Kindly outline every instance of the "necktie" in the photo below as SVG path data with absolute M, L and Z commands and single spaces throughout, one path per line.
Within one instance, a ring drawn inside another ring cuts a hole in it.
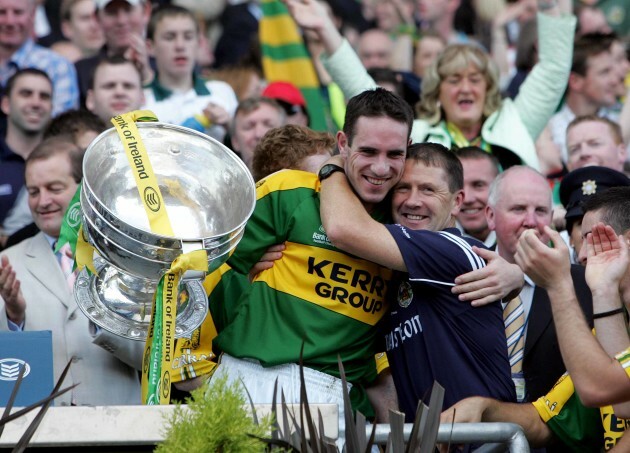
M 523 305 L 520 297 L 516 297 L 509 302 L 504 309 L 503 315 L 507 342 L 508 352 L 512 375 L 513 374 L 522 372 L 522 363 L 524 347 L 524 338 L 525 318 Z
M 74 284 L 76 279 L 76 275 L 73 270 L 74 260 L 72 256 L 72 251 L 69 243 L 65 243 L 60 250 L 60 265 L 65 277 L 66 281 L 71 292 L 73 292 Z

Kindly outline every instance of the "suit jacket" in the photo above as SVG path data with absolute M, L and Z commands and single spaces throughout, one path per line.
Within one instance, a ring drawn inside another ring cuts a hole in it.
M 531 402 L 546 394 L 566 370 L 561 355 L 552 314 L 549 296 L 543 288 L 535 287 L 530 311 L 525 344 L 523 363 L 523 369 L 526 385 L 526 401 Z M 592 294 L 586 283 L 584 276 L 584 267 L 577 265 L 571 265 L 571 272 L 576 294 L 581 307 L 590 326 L 593 327 L 593 319 Z
M 7 256 L 21 283 L 21 289 L 27 304 L 24 331 L 52 330 L 54 376 L 56 381 L 69 360 L 73 362 L 61 388 L 80 382 L 76 388 L 55 400 L 55 405 L 117 405 L 140 404 L 140 386 L 137 369 L 141 366 L 143 343 L 125 339 L 101 330 L 93 336 L 94 326 L 78 307 L 50 245 L 42 232 L 6 250 L 1 254 Z M 9 331 L 4 302 L 0 297 L 0 330 Z

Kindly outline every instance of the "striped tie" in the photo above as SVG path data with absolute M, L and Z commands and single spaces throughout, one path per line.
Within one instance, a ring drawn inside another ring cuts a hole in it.
M 525 322 L 524 309 L 520 297 L 516 297 L 509 302 L 504 309 L 503 315 L 507 342 L 508 352 L 512 375 L 513 374 L 522 372 L 522 363 L 524 347 L 524 333 L 523 331 Z

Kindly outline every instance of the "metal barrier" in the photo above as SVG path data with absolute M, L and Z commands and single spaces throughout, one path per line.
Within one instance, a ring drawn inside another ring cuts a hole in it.
M 462 444 L 485 444 L 475 451 L 481 453 L 487 453 L 507 450 L 512 453 L 526 453 L 530 451 L 528 442 L 522 429 L 519 425 L 510 423 L 451 423 L 439 425 L 437 441 L 441 443 Z M 390 426 L 386 424 L 377 424 L 375 431 L 375 444 L 385 445 L 390 432 Z M 404 437 L 408 442 L 412 429 L 412 424 L 404 424 Z M 366 434 L 370 435 L 372 427 L 366 427 Z
M 126 447 L 132 446 L 138 451 L 151 451 L 154 445 L 163 440 L 167 420 L 175 407 L 171 406 L 110 406 L 106 407 L 54 407 L 50 408 L 32 439 L 31 447 L 46 447 L 52 451 L 85 451 L 85 447 L 99 447 L 101 452 L 112 451 L 127 451 Z M 456 444 L 466 443 L 485 444 L 476 452 L 485 453 L 508 450 L 512 453 L 529 453 L 529 446 L 521 427 L 515 424 L 503 423 L 471 423 L 469 424 L 440 424 L 438 432 L 437 442 Z M 37 413 L 34 411 L 7 424 L 0 440 L 0 449 L 14 446 Z M 322 413 L 324 428 L 327 435 L 336 438 L 337 430 L 338 410 L 336 405 L 328 404 L 312 405 L 310 410 L 313 416 L 318 418 L 318 413 Z M 390 431 L 390 425 L 378 424 L 375 431 L 375 440 L 377 444 L 385 445 Z M 267 414 L 271 410 L 271 405 L 255 405 L 259 417 Z M 404 424 L 404 436 L 407 441 L 410 436 L 412 424 Z M 292 410 L 299 411 L 298 405 L 289 405 Z M 365 431 L 370 435 L 372 427 L 368 426 Z

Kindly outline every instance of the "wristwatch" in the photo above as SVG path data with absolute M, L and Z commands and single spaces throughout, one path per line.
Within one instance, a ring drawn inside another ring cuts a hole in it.
M 322 181 L 329 177 L 331 175 L 336 172 L 340 172 L 345 173 L 343 168 L 337 165 L 333 164 L 327 164 L 323 166 L 322 166 L 318 173 L 318 177 L 320 181 Z

